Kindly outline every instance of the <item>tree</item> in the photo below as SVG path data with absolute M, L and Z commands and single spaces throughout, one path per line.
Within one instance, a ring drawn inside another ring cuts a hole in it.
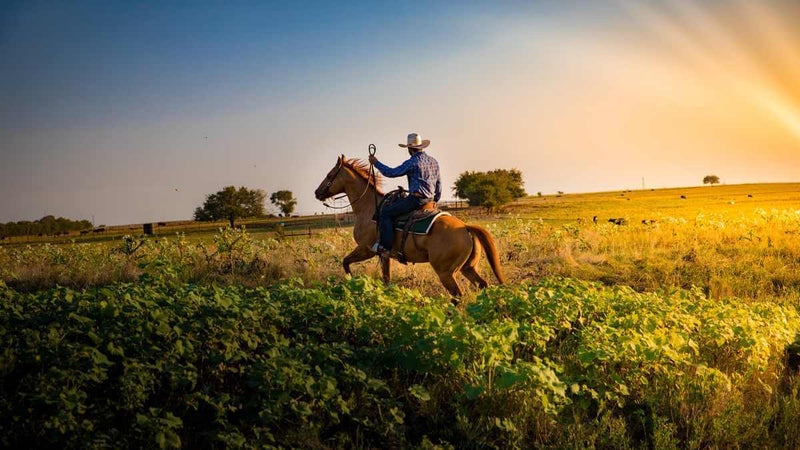
M 467 198 L 471 206 L 483 206 L 490 210 L 496 208 L 526 195 L 523 186 L 522 173 L 515 169 L 507 170 L 502 168 L 487 172 L 465 172 L 460 175 L 453 187 L 455 194 L 458 198 Z
M 703 184 L 711 184 L 711 185 L 720 183 L 720 179 L 718 176 L 714 175 L 708 175 L 703 178 Z
M 476 172 L 463 172 L 456 181 L 452 189 L 453 189 L 454 193 L 457 198 L 465 199 L 469 198 L 468 192 L 470 187 L 477 182 L 481 175 L 480 173 Z
M 229 220 L 231 228 L 235 226 L 235 220 L 242 218 L 259 217 L 264 215 L 264 204 L 266 195 L 264 191 L 257 189 L 248 189 L 242 186 L 238 190 L 233 186 L 228 186 L 216 193 L 207 195 L 205 202 L 201 207 L 196 208 L 194 215 L 195 220 L 200 221 Z
M 52 214 L 35 221 L 29 221 L 9 222 L 5 224 L 0 223 L 0 237 L 7 237 L 42 234 L 45 235 L 56 235 L 67 234 L 71 231 L 78 231 L 92 228 L 92 223 L 86 220 L 75 221 L 61 217 L 56 218 Z
M 272 203 L 279 208 L 285 217 L 287 217 L 294 211 L 297 201 L 293 196 L 292 192 L 287 190 L 281 190 L 271 194 L 270 199 L 271 203 Z

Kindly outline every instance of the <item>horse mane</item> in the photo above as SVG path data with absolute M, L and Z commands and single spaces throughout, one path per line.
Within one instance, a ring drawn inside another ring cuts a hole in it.
M 344 165 L 353 171 L 355 174 L 363 179 L 373 186 L 379 194 L 383 194 L 381 190 L 381 186 L 383 181 L 383 177 L 378 170 L 374 170 L 374 181 L 370 173 L 370 166 L 369 162 L 359 159 L 349 159 L 344 161 Z

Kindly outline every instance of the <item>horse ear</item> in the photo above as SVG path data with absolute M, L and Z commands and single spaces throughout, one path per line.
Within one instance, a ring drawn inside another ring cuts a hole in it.
M 338 163 L 340 164 L 344 163 L 345 159 L 345 155 L 343 153 L 339 158 Z

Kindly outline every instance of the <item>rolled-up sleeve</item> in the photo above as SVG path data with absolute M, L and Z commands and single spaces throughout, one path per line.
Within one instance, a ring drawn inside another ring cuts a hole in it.
M 402 164 L 396 168 L 392 168 L 384 164 L 379 161 L 375 163 L 375 166 L 379 171 L 382 175 L 393 178 L 401 176 L 406 175 L 409 169 L 411 161 L 409 159 Z

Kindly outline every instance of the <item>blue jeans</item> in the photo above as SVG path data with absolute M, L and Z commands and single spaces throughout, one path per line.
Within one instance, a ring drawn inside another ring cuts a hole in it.
M 419 209 L 428 200 L 419 198 L 413 195 L 408 195 L 407 197 L 381 209 L 379 217 L 380 241 L 380 245 L 386 249 L 392 249 L 395 234 L 394 231 L 394 218 L 402 214 Z

